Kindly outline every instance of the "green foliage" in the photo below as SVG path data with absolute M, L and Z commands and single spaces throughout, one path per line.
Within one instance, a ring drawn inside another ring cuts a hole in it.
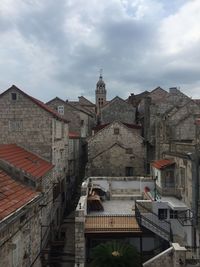
M 131 245 L 126 243 L 122 243 L 113 241 L 113 242 L 104 243 L 99 245 L 92 250 L 92 261 L 90 266 L 93 267 L 137 267 L 141 266 L 140 263 L 140 257 L 136 249 Z

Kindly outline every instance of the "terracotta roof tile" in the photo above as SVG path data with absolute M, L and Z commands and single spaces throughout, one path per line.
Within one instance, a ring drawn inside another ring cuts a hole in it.
M 130 232 L 128 233 L 135 232 L 141 232 L 141 230 L 136 220 L 135 216 L 123 215 L 118 215 L 114 216 L 88 216 L 86 217 L 85 228 L 85 232 L 88 233 L 95 233 L 116 232 L 120 233 L 121 232 Z
M 27 186 L 23 185 L 20 183 L 11 178 L 7 173 L 0 169 L 0 220 L 1 220 L 25 205 L 33 199 L 40 195 L 36 192 Z
M 0 159 L 5 161 L 14 166 L 18 169 L 22 170 L 33 177 L 33 178 L 38 179 L 45 175 L 45 174 L 53 168 L 53 165 L 47 161 L 28 151 L 14 144 L 6 144 L 4 145 L 0 145 Z
M 69 138 L 72 139 L 79 139 L 80 138 L 80 134 L 79 134 L 75 132 L 69 132 Z
M 169 159 L 163 159 L 155 161 L 152 163 L 152 166 L 158 169 L 163 169 L 171 165 L 175 164 L 173 160 Z

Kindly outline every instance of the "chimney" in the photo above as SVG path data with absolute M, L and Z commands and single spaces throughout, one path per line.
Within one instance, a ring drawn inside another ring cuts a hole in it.
M 175 94 L 181 91 L 176 87 L 172 87 L 170 88 L 169 89 L 169 93 L 174 94 Z

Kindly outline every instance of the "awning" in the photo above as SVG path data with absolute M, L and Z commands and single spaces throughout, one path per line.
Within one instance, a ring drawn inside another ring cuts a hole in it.
M 119 215 L 113 216 L 105 215 L 103 216 L 88 216 L 86 217 L 85 226 L 85 233 L 111 233 L 109 232 L 122 233 L 126 232 L 133 233 L 137 233 L 141 232 L 141 230 L 136 220 L 135 216 L 124 215 L 118 216 Z
M 174 197 L 162 197 L 161 200 L 163 202 L 167 202 L 169 207 L 174 210 L 187 210 L 188 208 L 184 202 Z
M 152 167 L 153 167 L 157 169 L 161 170 L 165 168 L 174 164 L 175 164 L 174 160 L 168 159 L 163 159 L 155 161 L 152 163 Z

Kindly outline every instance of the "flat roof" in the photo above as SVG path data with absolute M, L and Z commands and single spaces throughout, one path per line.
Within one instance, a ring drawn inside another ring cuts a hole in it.
M 188 209 L 188 208 L 185 203 L 178 199 L 174 197 L 162 197 L 161 200 L 163 202 L 168 202 L 169 207 L 170 207 L 174 210 L 184 210 Z
M 92 211 L 88 214 L 96 216 L 101 215 L 134 215 L 135 213 L 135 201 L 131 200 L 105 200 L 107 201 L 103 201 L 102 203 L 104 210 L 102 211 Z

